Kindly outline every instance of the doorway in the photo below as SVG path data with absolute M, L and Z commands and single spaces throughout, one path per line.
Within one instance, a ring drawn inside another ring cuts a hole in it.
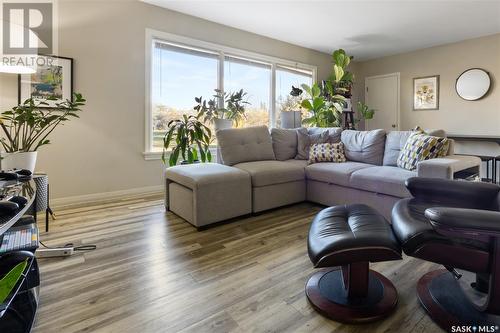
M 393 73 L 389 74 L 367 77 L 365 79 L 365 103 L 372 109 L 376 110 L 373 119 L 365 121 L 365 130 L 382 129 L 387 131 L 398 130 L 400 126 L 400 121 L 399 117 L 400 109 L 400 73 Z

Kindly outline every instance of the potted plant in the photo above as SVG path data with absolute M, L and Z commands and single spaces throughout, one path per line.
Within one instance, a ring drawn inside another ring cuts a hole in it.
M 211 140 L 211 130 L 199 120 L 203 114 L 199 113 L 196 116 L 192 115 L 183 115 L 182 119 L 172 120 L 168 123 L 168 127 L 163 140 L 164 145 L 162 159 L 165 164 L 167 163 L 167 156 L 169 152 L 168 165 L 173 166 L 177 164 L 180 155 L 183 159 L 181 164 L 190 164 L 198 162 L 210 162 L 212 158 L 209 148 Z M 171 147 L 171 143 L 175 144 Z
M 301 97 L 303 90 L 297 87 L 292 86 L 292 90 L 285 100 L 280 102 L 280 108 L 281 128 L 296 128 L 301 126 L 301 116 L 302 110 L 301 101 Z
M 50 108 L 46 108 L 49 103 L 42 101 L 36 101 L 31 98 L 7 111 L 3 112 L 0 116 L 0 126 L 4 135 L 0 140 L 4 152 L 1 153 L 1 168 L 4 170 L 15 169 L 27 169 L 33 172 L 35 168 L 36 162 L 37 152 L 39 148 L 50 143 L 49 136 L 55 129 L 58 126 L 68 121 L 72 118 L 78 118 L 78 113 L 85 104 L 86 100 L 78 93 L 74 93 L 74 101 L 67 100 L 63 102 L 56 103 L 56 107 Z
M 357 103 L 357 107 L 358 117 L 355 121 L 359 123 L 362 120 L 364 120 L 366 125 L 366 121 L 369 120 L 373 119 L 376 110 L 374 109 L 370 109 L 368 105 L 363 102 L 359 101 Z
M 221 90 L 215 89 L 215 95 L 213 95 L 213 99 L 207 101 L 200 97 L 195 98 L 195 100 L 198 104 L 193 108 L 204 118 L 204 122 L 209 122 L 213 123 L 216 131 L 222 129 L 231 128 L 233 123 L 237 126 L 241 120 L 245 117 L 245 106 L 250 104 L 246 99 L 247 93 L 242 89 L 236 92 L 222 92 Z
M 337 95 L 331 96 L 329 101 L 325 97 L 325 93 L 316 83 L 311 87 L 303 83 L 302 88 L 307 94 L 306 98 L 302 99 L 301 106 L 307 110 L 310 116 L 301 121 L 306 125 L 318 127 L 339 127 L 341 123 L 341 115 L 339 110 L 342 110 L 342 103 L 345 99 L 342 95 Z

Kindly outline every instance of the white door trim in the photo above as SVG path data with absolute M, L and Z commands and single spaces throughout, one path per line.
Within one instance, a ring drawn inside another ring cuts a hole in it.
M 401 119 L 400 114 L 400 72 L 395 72 L 393 73 L 385 74 L 366 77 L 365 76 L 365 81 L 364 94 L 366 94 L 367 84 L 367 80 L 372 79 L 390 77 L 396 77 L 397 79 L 397 103 L 396 122 L 397 128 L 394 130 L 400 130 L 401 126 L 400 119 Z

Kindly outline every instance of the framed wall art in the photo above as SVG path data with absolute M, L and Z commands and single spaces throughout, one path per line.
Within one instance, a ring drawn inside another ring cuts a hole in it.
M 49 108 L 56 107 L 56 104 L 68 100 L 72 100 L 73 96 L 73 59 L 64 57 L 50 56 L 39 55 L 38 58 L 43 60 L 38 61 L 38 65 L 35 73 L 31 74 L 19 74 L 18 100 L 19 104 L 23 103 L 27 99 L 32 98 L 37 102 L 45 102 L 49 105 L 41 106 Z
M 436 76 L 421 77 L 413 79 L 413 111 L 426 110 L 439 110 L 439 75 L 434 75 Z

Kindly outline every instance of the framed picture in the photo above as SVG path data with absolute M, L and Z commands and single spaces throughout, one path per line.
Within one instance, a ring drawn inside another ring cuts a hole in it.
M 48 56 L 40 55 L 39 58 L 44 58 L 43 61 L 39 59 L 37 61 L 38 64 L 36 73 L 30 74 L 19 74 L 18 97 L 19 104 L 23 103 L 26 99 L 32 98 L 36 101 L 43 101 L 49 104 L 43 107 L 49 108 L 54 107 L 59 103 L 68 99 L 73 101 L 73 59 L 69 58 L 53 56 Z M 53 101 L 46 98 L 55 98 Z
M 413 79 L 414 88 L 413 91 L 414 96 L 413 97 L 413 110 L 439 110 L 439 75 L 434 76 L 422 77 Z

